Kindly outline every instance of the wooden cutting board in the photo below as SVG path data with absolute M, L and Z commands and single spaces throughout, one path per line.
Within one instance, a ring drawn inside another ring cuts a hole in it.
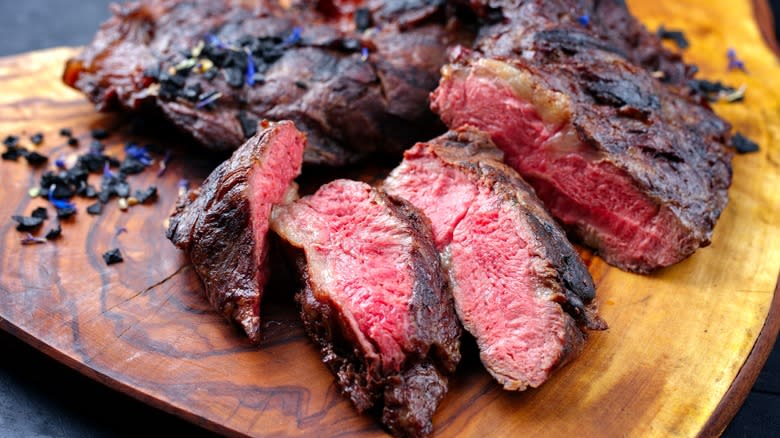
M 651 276 L 632 275 L 609 267 L 596 257 L 589 261 L 609 331 L 594 334 L 582 355 L 539 389 L 518 393 L 503 392 L 481 368 L 472 350 L 465 358 L 433 422 L 437 436 L 708 436 L 720 433 L 738 409 L 765 360 L 780 327 L 780 297 L 776 287 L 780 265 L 780 65 L 761 37 L 750 1 L 704 0 L 629 1 L 634 10 L 652 30 L 660 24 L 685 30 L 692 44 L 685 57 L 701 67 L 701 76 L 748 87 L 744 104 L 718 105 L 718 112 L 761 145 L 761 152 L 736 157 L 729 204 L 716 228 L 713 243 L 682 263 Z M 358 415 L 338 391 L 302 330 L 290 298 L 280 293 L 263 303 L 264 340 L 259 347 L 251 346 L 240 332 L 210 310 L 188 261 L 163 237 L 165 219 L 176 197 L 178 180 L 186 178 L 197 184 L 221 158 L 188 151 L 186 144 L 170 144 L 161 131 L 154 139 L 172 148 L 174 159 L 162 178 L 153 169 L 129 179 L 135 189 L 157 184 L 161 196 L 154 206 L 136 206 L 123 213 L 113 201 L 100 216 L 89 216 L 81 199 L 76 219 L 63 223 L 63 237 L 54 244 L 23 246 L 9 216 L 28 213 L 45 202 L 27 197 L 40 175 L 22 162 L 0 162 L 0 326 L 64 363 L 109 386 L 210 429 L 230 435 L 334 436 L 338 434 L 383 435 L 377 421 L 367 415 Z M 106 141 L 114 153 L 123 156 L 122 145 L 130 139 L 149 141 L 129 134 L 127 120 L 97 113 L 80 94 L 63 86 L 59 79 L 65 59 L 77 50 L 60 48 L 0 59 L 0 135 L 21 134 L 45 133 L 45 142 L 39 149 L 53 158 L 74 153 L 57 134 L 60 127 L 70 127 L 81 139 L 81 152 L 89 145 L 89 128 L 106 127 L 118 132 Z M 726 72 L 726 49 L 734 46 L 750 73 Z M 123 263 L 107 267 L 100 254 L 118 246 L 126 258 Z

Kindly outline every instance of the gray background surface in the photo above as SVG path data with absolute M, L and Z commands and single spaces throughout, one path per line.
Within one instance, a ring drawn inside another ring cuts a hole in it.
M 106 437 L 125 436 L 129 437 L 172 434 L 194 438 L 215 436 L 208 432 L 109 389 L 56 362 L 8 334 L 0 332 L 0 437 Z M 108 17 L 108 0 L 0 0 L 0 56 L 62 45 L 83 45 L 90 41 L 100 23 Z M 780 436 L 780 347 L 776 346 L 746 402 L 725 433 L 725 437 L 747 437 Z M 780 10 L 780 0 L 772 0 L 775 11 Z

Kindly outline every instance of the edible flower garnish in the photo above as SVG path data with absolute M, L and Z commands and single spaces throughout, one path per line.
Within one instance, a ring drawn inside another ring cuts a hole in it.
M 577 20 L 580 25 L 585 27 L 589 26 L 590 22 L 590 18 L 588 14 L 583 14 L 585 15 L 580 16 Z
M 212 91 L 201 97 L 201 100 L 196 104 L 196 108 L 201 109 L 216 101 L 221 97 L 222 97 L 222 93 L 217 91 Z
M 170 150 L 167 150 L 165 154 L 163 159 L 159 162 L 160 169 L 157 174 L 157 177 L 161 177 L 166 171 L 168 166 L 168 164 L 172 158 L 172 154 Z
M 45 244 L 46 242 L 45 238 L 35 237 L 29 233 L 27 233 L 25 238 L 21 239 L 21 244 L 24 245 Z
M 250 86 L 254 85 L 255 81 L 255 77 L 256 71 L 254 60 L 250 50 L 246 47 L 244 50 L 246 54 L 247 60 L 246 76 L 245 78 L 246 84 Z
M 71 210 L 76 208 L 75 204 L 71 202 L 66 199 L 57 199 L 54 195 L 55 190 L 57 186 L 53 184 L 49 187 L 48 194 L 48 199 L 52 205 L 59 210 Z
M 736 69 L 742 70 L 743 72 L 747 73 L 747 71 L 743 61 L 738 58 L 735 49 L 731 48 L 727 49 L 728 67 L 729 71 Z
M 287 45 L 292 45 L 297 44 L 299 41 L 300 43 L 302 30 L 300 27 L 294 27 L 290 35 L 284 40 L 284 44 Z
M 683 32 L 678 30 L 670 30 L 666 29 L 662 24 L 657 30 L 657 34 L 659 38 L 673 41 L 679 49 L 685 49 L 689 47 L 689 43 L 685 36 Z
M 103 178 L 106 179 L 111 179 L 115 178 L 115 174 L 110 170 L 109 162 L 107 160 L 104 164 L 103 173 Z
M 361 59 L 363 62 L 367 61 L 369 54 L 368 48 L 364 47 L 361 50 Z
M 185 179 L 180 179 L 178 183 L 178 194 L 180 197 L 185 195 L 189 189 L 189 181 Z
M 127 155 L 139 161 L 147 166 L 151 165 L 153 161 L 151 156 L 145 147 L 136 145 L 135 143 L 127 143 L 125 146 L 125 150 Z

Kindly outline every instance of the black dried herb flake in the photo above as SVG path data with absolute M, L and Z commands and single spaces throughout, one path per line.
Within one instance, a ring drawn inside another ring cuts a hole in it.
M 95 203 L 89 206 L 86 210 L 88 214 L 93 215 L 101 215 L 103 210 L 103 204 L 100 202 L 95 202 Z
M 61 128 L 59 131 L 59 135 L 65 137 L 72 137 L 72 130 L 69 128 Z
M 30 137 L 30 141 L 35 145 L 39 145 L 43 143 L 44 138 L 44 134 L 40 132 L 31 135 Z
M 21 240 L 21 244 L 24 245 L 28 245 L 45 244 L 47 239 L 36 237 L 29 233 L 27 233 L 25 237 Z
M 254 117 L 253 115 L 249 114 L 244 111 L 239 111 L 238 116 L 239 121 L 245 138 L 250 138 L 255 134 L 257 130 L 258 118 Z
M 3 144 L 7 147 L 11 148 L 12 147 L 17 147 L 19 143 L 19 137 L 17 136 L 11 135 L 7 135 L 3 141 Z
M 76 214 L 77 210 L 75 206 L 67 206 L 69 207 L 57 208 L 56 210 L 58 219 L 65 219 L 70 217 Z
M 6 151 L 2 153 L 2 159 L 8 161 L 17 161 L 18 158 L 26 156 L 28 152 L 27 150 L 22 148 L 16 147 L 7 147 Z
M 79 145 L 79 141 L 78 138 L 74 137 L 70 137 L 67 143 L 69 146 L 76 147 Z
M 757 152 L 760 149 L 758 144 L 745 136 L 739 132 L 736 132 L 731 138 L 731 146 L 735 148 L 736 152 L 741 154 Z
M 48 240 L 55 240 L 62 236 L 62 230 L 61 226 L 59 222 L 57 222 L 55 226 L 49 230 L 48 231 L 44 237 Z
M 49 218 L 47 209 L 44 207 L 38 207 L 31 213 L 31 217 L 38 218 L 45 220 Z
M 91 137 L 94 139 L 98 140 L 102 140 L 108 138 L 110 134 L 109 133 L 106 129 L 100 128 L 96 128 L 91 130 Z
M 112 265 L 118 263 L 123 262 L 123 258 L 119 248 L 115 248 L 105 252 L 102 256 L 104 260 L 107 265 Z
M 40 166 L 48 161 L 48 157 L 37 152 L 33 151 L 26 154 L 25 157 L 29 165 L 34 166 Z
M 309 88 L 307 84 L 304 82 L 300 80 L 296 80 L 294 84 L 295 86 L 303 90 L 305 90 Z
M 667 29 L 662 25 L 658 28 L 657 33 L 658 37 L 662 39 L 669 40 L 675 43 L 676 46 L 681 49 L 686 49 L 689 47 L 689 43 L 683 32 L 684 31 Z
M 133 197 L 141 204 L 145 204 L 156 200 L 158 195 L 157 187 L 153 185 L 145 190 L 136 190 Z
M 17 231 L 33 231 L 39 228 L 42 224 L 44 220 L 43 218 L 37 217 L 14 215 L 11 219 L 17 222 Z
M 146 165 L 140 161 L 132 157 L 127 156 L 121 163 L 119 170 L 121 174 L 127 175 L 131 175 L 138 174 L 142 172 L 146 169 Z

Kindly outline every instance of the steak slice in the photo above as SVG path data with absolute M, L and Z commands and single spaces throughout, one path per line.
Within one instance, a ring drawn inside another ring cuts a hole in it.
M 710 242 L 713 228 L 727 202 L 727 192 L 731 179 L 731 155 L 725 148 L 731 127 L 683 86 L 666 84 L 622 54 L 623 50 L 598 33 L 598 26 L 586 27 L 576 23 L 576 18 L 567 15 L 552 23 L 542 15 L 542 25 L 531 27 L 498 25 L 492 32 L 485 30 L 474 51 L 454 50 L 452 63 L 444 67 L 440 85 L 432 95 L 432 107 L 452 130 L 469 124 L 485 131 L 505 154 L 505 160 L 529 182 L 550 211 L 572 235 L 593 248 L 609 263 L 629 271 L 648 272 L 679 262 Z M 541 10 L 527 5 L 542 2 L 523 2 L 519 9 L 530 14 Z
M 459 345 L 460 327 L 445 283 L 427 219 L 408 203 L 388 196 L 364 183 L 345 180 L 337 180 L 321 187 L 315 194 L 290 204 L 274 207 L 271 218 L 271 229 L 299 253 L 298 266 L 304 280 L 304 288 L 297 296 L 306 330 L 321 350 L 323 360 L 336 376 L 339 386 L 360 412 L 373 408 L 382 409 L 382 421 L 393 434 L 400 436 L 424 436 L 431 432 L 431 418 L 447 389 L 447 375 L 453 372 L 460 358 Z
M 260 315 L 259 308 L 264 286 L 269 275 L 267 264 L 268 245 L 266 238 L 271 207 L 295 196 L 294 178 L 299 175 L 306 141 L 305 135 L 298 131 L 292 122 L 286 121 L 272 124 L 262 121 L 256 134 L 213 171 L 198 190 L 191 190 L 181 197 L 170 219 L 167 237 L 188 255 L 203 283 L 207 297 L 220 314 L 239 324 L 253 342 L 260 342 Z
M 485 134 L 471 128 L 448 133 L 427 143 L 419 143 L 405 153 L 403 161 L 384 182 L 384 188 L 391 195 L 406 199 L 425 213 L 431 220 L 436 244 L 448 273 L 458 315 L 464 326 L 476 339 L 483 365 L 506 390 L 518 390 L 539 386 L 557 369 L 579 353 L 586 339 L 586 330 L 607 328 L 596 314 L 595 292 L 593 282 L 581 259 L 529 186 L 510 168 L 501 161 L 502 155 Z
M 418 0 L 334 2 L 321 0 L 236 2 L 228 0 L 145 0 L 111 8 L 114 16 L 103 24 L 91 44 L 67 64 L 63 81 L 86 94 L 102 110 L 118 109 L 130 112 L 158 111 L 175 126 L 205 146 L 219 150 L 233 150 L 253 134 L 257 119 L 290 120 L 309 137 L 304 159 L 305 163 L 341 165 L 374 153 L 399 153 L 412 144 L 417 135 L 436 135 L 445 129 L 428 107 L 427 96 L 437 85 L 440 67 L 446 62 L 446 47 L 459 42 L 469 44 L 475 32 L 455 21 L 445 2 Z M 354 19 L 360 7 L 362 20 Z

